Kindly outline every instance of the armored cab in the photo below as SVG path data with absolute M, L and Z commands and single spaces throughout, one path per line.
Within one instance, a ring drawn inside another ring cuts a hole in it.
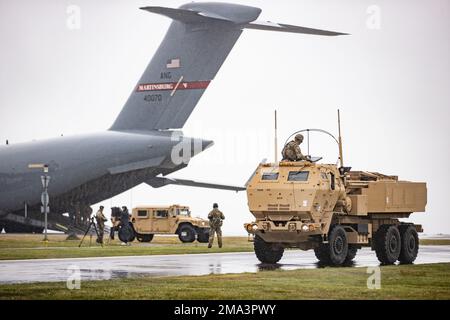
M 427 191 L 425 183 L 401 181 L 395 176 L 389 176 L 378 173 L 355 171 L 332 164 L 321 164 L 310 161 L 283 161 L 273 164 L 261 163 L 247 183 L 247 193 L 249 210 L 255 217 L 255 221 L 244 225 L 246 229 L 253 237 L 255 252 L 260 261 L 267 263 L 277 263 L 281 258 L 285 248 L 314 249 L 317 258 L 324 264 L 339 265 L 351 262 L 360 247 L 369 246 L 375 251 L 380 262 L 384 264 L 391 264 L 398 260 L 403 263 L 412 263 L 416 258 L 419 246 L 417 233 L 422 231 L 421 226 L 410 223 L 400 222 L 398 218 L 408 218 L 412 212 L 424 212 L 427 200 Z
M 143 242 L 150 242 L 153 238 L 154 234 L 177 234 L 181 242 L 193 242 L 197 239 L 198 242 L 204 243 L 208 242 L 209 236 L 209 221 L 201 218 L 192 217 L 189 207 L 178 205 L 170 206 L 147 206 L 137 207 L 132 210 L 132 222 L 138 241 Z

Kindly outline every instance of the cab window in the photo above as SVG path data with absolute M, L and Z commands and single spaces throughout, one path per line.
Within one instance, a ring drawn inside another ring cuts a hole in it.
M 140 217 L 147 217 L 147 213 L 148 214 L 146 210 L 138 210 L 137 212 L 137 216 Z
M 167 218 L 168 216 L 168 211 L 166 210 L 157 210 L 155 213 L 155 217 L 158 218 Z
M 277 172 L 273 173 L 264 173 L 263 172 L 262 177 L 261 179 L 267 181 L 271 181 L 278 180 L 279 174 L 280 173 Z
M 178 210 L 178 215 L 185 216 L 190 216 L 190 212 L 189 209 L 180 209 L 182 210 Z
M 288 181 L 299 181 L 304 182 L 308 180 L 309 175 L 309 171 L 290 171 L 288 177 Z

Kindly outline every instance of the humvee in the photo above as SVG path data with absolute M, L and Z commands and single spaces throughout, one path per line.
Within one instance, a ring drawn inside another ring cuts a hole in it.
M 339 141 L 330 134 L 339 145 L 340 164 L 320 164 L 318 159 L 308 158 L 312 161 L 284 161 L 273 163 L 261 163 L 246 184 L 249 210 L 255 216 L 255 222 L 243 224 L 254 242 L 254 250 L 257 257 L 262 263 L 276 263 L 281 259 L 285 248 L 313 249 L 317 258 L 322 264 L 339 266 L 351 263 L 359 249 L 364 246 L 371 247 L 381 264 L 394 264 L 397 260 L 401 263 L 412 263 L 418 254 L 419 242 L 418 233 L 423 231 L 421 225 L 400 221 L 401 218 L 408 218 L 412 212 L 424 212 L 427 201 L 427 192 L 426 183 L 402 181 L 397 177 L 373 172 L 353 171 L 348 167 L 344 167 L 342 157 L 342 143 L 339 133 Z M 305 129 L 297 132 L 310 131 L 316 129 Z
M 132 217 L 131 221 L 134 228 L 137 240 L 141 242 L 150 242 L 155 234 L 177 234 L 180 240 L 185 243 L 193 242 L 197 239 L 198 242 L 207 243 L 209 238 L 209 221 L 204 219 L 192 217 L 188 206 L 174 205 L 166 207 L 137 207 L 132 210 Z

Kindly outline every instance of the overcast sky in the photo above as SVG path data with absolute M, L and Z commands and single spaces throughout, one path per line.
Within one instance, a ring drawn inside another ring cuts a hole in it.
M 327 37 L 246 30 L 192 114 L 183 130 L 186 135 L 215 140 L 215 145 L 192 160 L 189 167 L 171 175 L 175 177 L 243 185 L 262 158 L 273 160 L 273 110 L 277 108 L 279 117 L 279 146 L 294 131 L 305 128 L 320 128 L 336 133 L 336 108 L 341 108 L 346 165 L 356 169 L 398 175 L 401 179 L 428 182 L 428 212 L 413 214 L 412 221 L 423 224 L 426 233 L 450 233 L 450 155 L 449 151 L 450 121 L 450 0 L 391 0 L 373 1 L 359 0 L 257 1 L 234 1 L 263 9 L 259 19 L 351 33 L 351 36 Z M 30 140 L 106 130 L 112 124 L 162 39 L 170 23 L 168 18 L 139 10 L 140 6 L 155 5 L 178 7 L 184 1 L 112 1 L 0 0 L 0 141 L 8 140 L 13 144 Z M 131 207 L 141 204 L 189 204 L 196 215 L 205 217 L 214 202 L 218 202 L 226 217 L 223 232 L 227 235 L 245 234 L 242 223 L 251 221 L 253 217 L 248 211 L 246 194 L 175 186 L 156 189 L 142 185 L 103 203 L 106 207 L 124 205 Z M 324 137 L 311 136 L 311 153 L 333 163 L 337 159 L 336 147 Z

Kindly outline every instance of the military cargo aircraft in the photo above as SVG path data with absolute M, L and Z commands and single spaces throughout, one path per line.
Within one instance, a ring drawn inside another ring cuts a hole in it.
M 344 35 L 342 33 L 283 24 L 256 21 L 261 12 L 260 8 L 224 3 L 188 3 L 176 9 L 163 7 L 149 6 L 140 9 L 166 16 L 173 20 L 166 35 L 113 125 L 106 131 L 93 134 L 57 137 L 53 139 L 0 146 L 0 227 L 10 232 L 42 230 L 43 224 L 40 212 L 42 187 L 41 180 L 42 171 L 33 168 L 45 168 L 51 177 L 48 192 L 50 196 L 51 212 L 49 219 L 49 228 L 65 230 L 74 222 L 62 214 L 88 209 L 93 204 L 103 201 L 143 183 L 156 187 L 173 184 L 240 191 L 246 188 L 171 178 L 166 176 L 187 166 L 191 158 L 212 145 L 212 141 L 186 137 L 178 130 L 182 128 L 201 97 L 215 76 L 244 29 L 253 29 L 330 36 Z

